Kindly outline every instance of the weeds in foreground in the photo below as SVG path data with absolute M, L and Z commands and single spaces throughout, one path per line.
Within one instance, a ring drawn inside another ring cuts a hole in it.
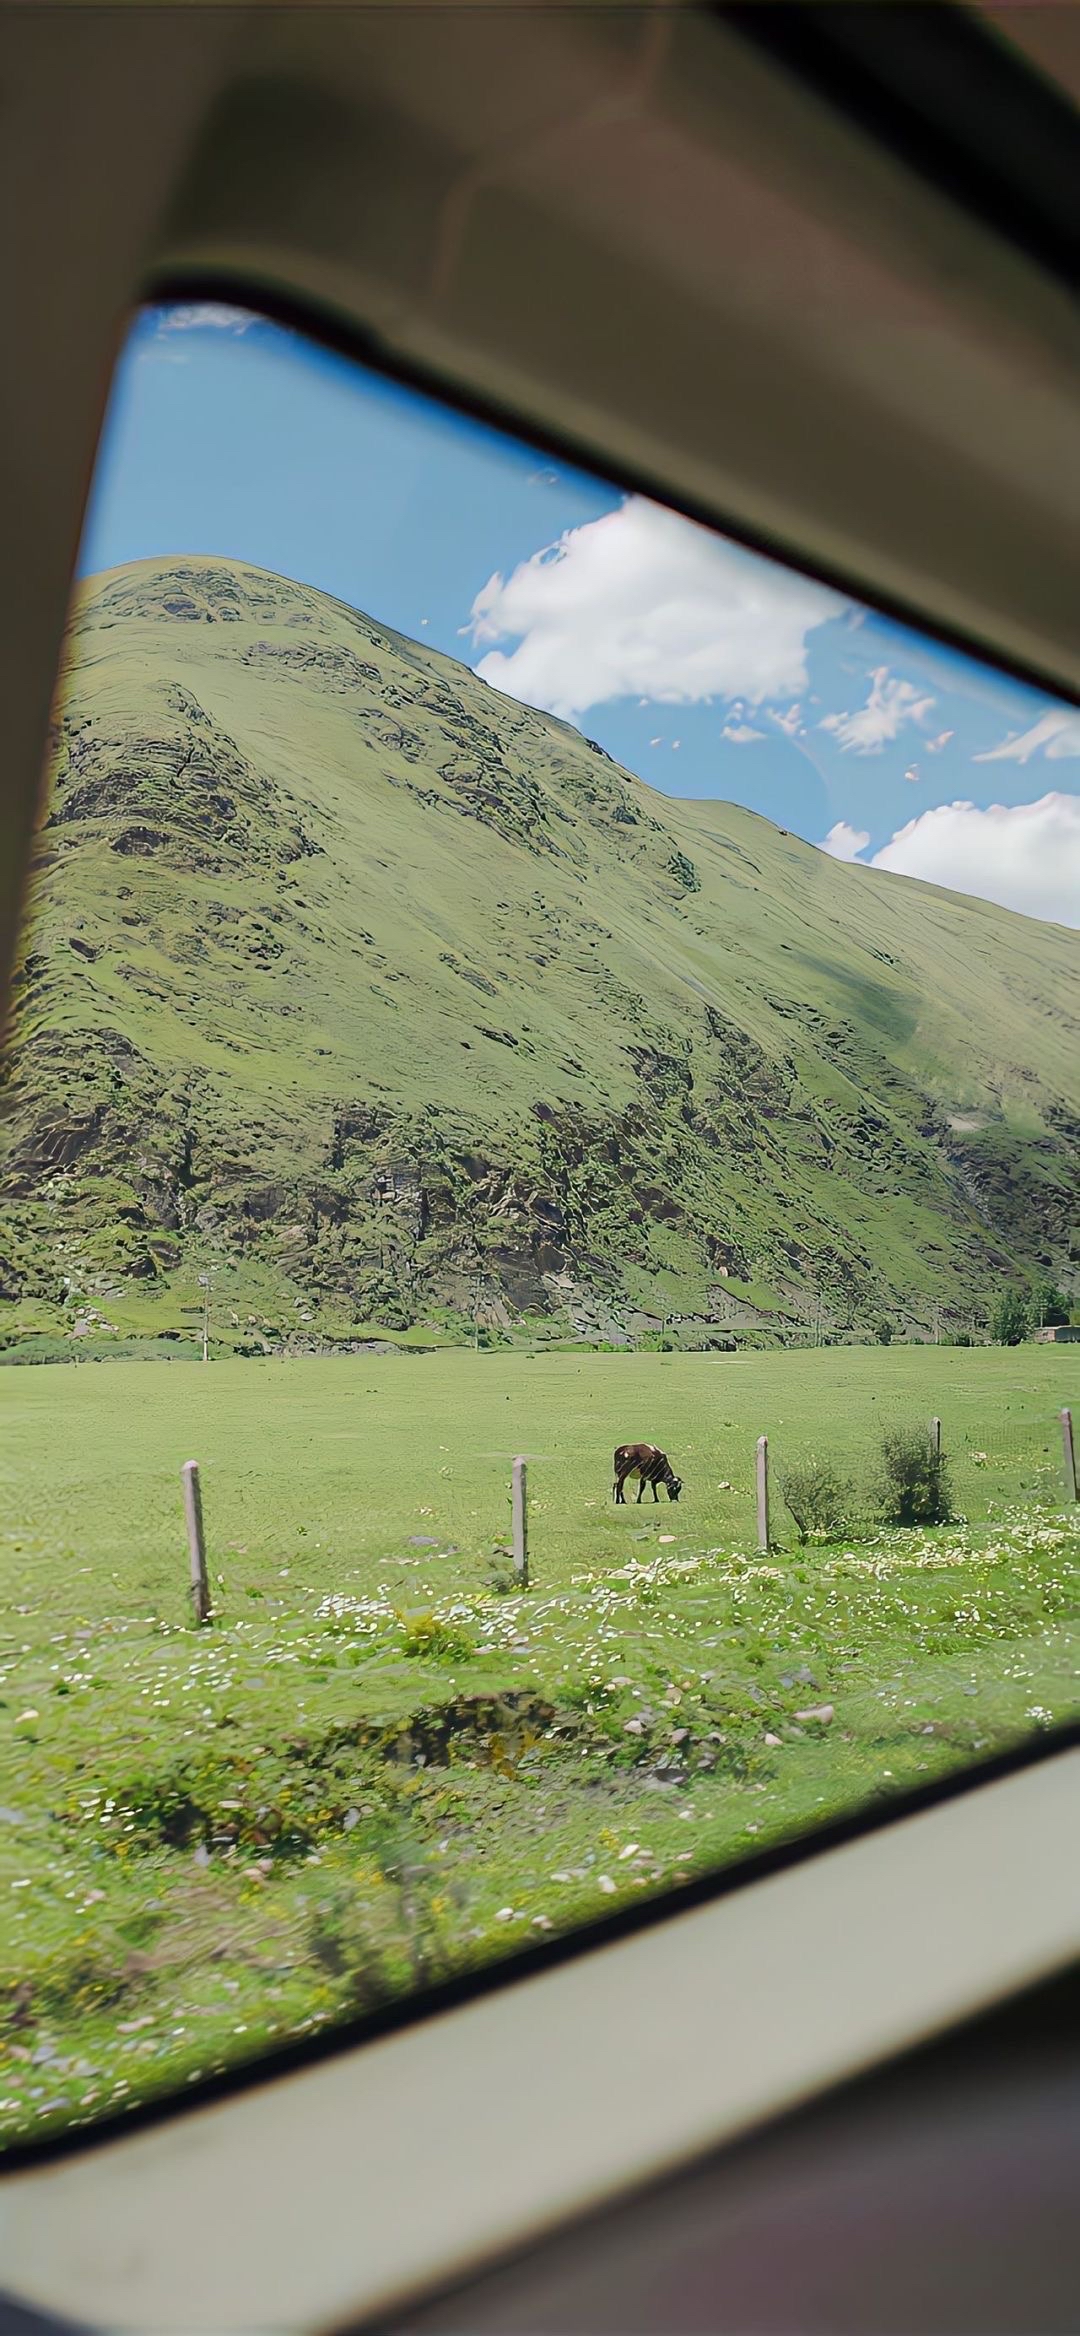
M 474 1643 L 469 1633 L 459 1625 L 434 1611 L 399 1611 L 398 1618 L 401 1626 L 403 1652 L 409 1659 L 424 1658 L 438 1663 L 451 1664 L 467 1661 L 474 1651 Z

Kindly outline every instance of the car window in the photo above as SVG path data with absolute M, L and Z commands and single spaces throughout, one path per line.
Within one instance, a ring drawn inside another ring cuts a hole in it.
M 1072 709 L 650 500 L 480 424 L 244 308 L 177 302 L 136 316 L 117 370 L 71 601 L 9 1046 L 0 1301 L 7 1480 L 0 1607 L 0 2131 L 10 2142 L 96 2121 L 359 2018 L 975 1762 L 1075 1713 L 1077 1516 L 1071 1422 L 1080 1358 L 1080 1246 L 1073 1185 L 1080 1114 L 1080 721 Z

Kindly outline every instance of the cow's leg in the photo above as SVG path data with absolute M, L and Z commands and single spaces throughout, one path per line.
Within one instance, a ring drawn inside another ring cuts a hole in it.
M 639 1489 L 637 1497 L 637 1506 L 641 1503 L 645 1487 L 645 1480 L 642 1475 L 639 1479 Z
M 654 1505 L 657 1505 L 659 1497 L 657 1480 L 654 1478 L 652 1481 L 652 1488 Z
M 621 1476 L 616 1479 L 613 1489 L 615 1502 L 621 1505 L 625 1505 L 624 1480 Z

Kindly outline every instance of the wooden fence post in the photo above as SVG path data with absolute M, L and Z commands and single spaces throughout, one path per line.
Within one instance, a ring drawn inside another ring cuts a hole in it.
M 514 1570 L 520 1587 L 528 1587 L 529 1578 L 527 1530 L 527 1467 L 524 1457 L 518 1457 L 513 1461 L 512 1476 L 512 1541 Z
M 202 1625 L 209 1621 L 211 1612 L 211 1598 L 207 1575 L 200 1484 L 197 1462 L 189 1461 L 183 1464 L 181 1472 L 189 1550 L 191 1595 L 196 1625 Z
M 936 1460 L 941 1458 L 941 1421 L 939 1417 L 932 1417 L 929 1424 L 931 1451 Z
M 757 1441 L 756 1456 L 757 1532 L 759 1549 L 768 1552 L 770 1544 L 768 1437 L 763 1435 Z
M 1062 1429 L 1066 1500 L 1075 1502 L 1080 1496 L 1078 1490 L 1076 1460 L 1071 1409 L 1063 1408 L 1060 1414 L 1060 1420 Z

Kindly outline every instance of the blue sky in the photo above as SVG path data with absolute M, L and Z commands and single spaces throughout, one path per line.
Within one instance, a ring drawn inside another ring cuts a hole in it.
M 161 553 L 211 553 L 242 558 L 330 591 L 387 624 L 469 662 L 497 685 L 568 718 L 658 789 L 739 801 L 843 857 L 858 856 L 1068 922 L 1080 923 L 1080 715 L 666 512 L 401 389 L 279 327 L 220 306 L 147 311 L 136 320 L 118 366 L 79 559 L 82 574 Z

